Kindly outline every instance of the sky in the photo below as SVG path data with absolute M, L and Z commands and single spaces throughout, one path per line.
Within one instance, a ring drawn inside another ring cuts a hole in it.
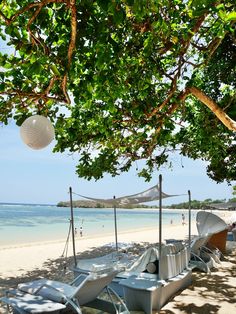
M 20 129 L 12 121 L 8 126 L 0 125 L 0 202 L 44 204 L 56 204 L 61 201 L 69 201 L 69 187 L 71 187 L 73 192 L 92 197 L 99 198 L 111 198 L 115 195 L 117 197 L 138 193 L 149 188 L 158 183 L 159 173 L 163 178 L 162 187 L 164 192 L 168 194 L 187 194 L 181 196 L 168 198 L 163 200 L 163 205 L 167 205 L 188 201 L 188 190 L 190 190 L 192 199 L 200 200 L 204 200 L 208 198 L 215 199 L 227 199 L 232 198 L 232 186 L 228 186 L 226 183 L 218 184 L 209 178 L 206 174 L 206 165 L 203 161 L 199 160 L 194 161 L 176 154 L 170 158 L 174 166 L 172 170 L 168 168 L 164 167 L 158 172 L 154 173 L 151 181 L 146 183 L 144 179 L 138 177 L 136 169 L 139 164 L 138 162 L 128 173 L 124 173 L 117 177 L 113 177 L 107 175 L 102 179 L 98 181 L 93 180 L 89 181 L 79 178 L 76 174 L 76 165 L 79 159 L 77 154 L 70 155 L 67 153 L 53 153 L 52 151 L 55 141 L 45 148 L 40 150 L 34 150 L 25 145 L 22 141 L 20 135 Z M 73 200 L 80 198 L 74 195 Z

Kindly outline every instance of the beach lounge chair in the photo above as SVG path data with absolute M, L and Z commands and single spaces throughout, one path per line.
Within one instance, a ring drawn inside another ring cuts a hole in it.
M 121 252 L 114 252 L 99 257 L 84 259 L 79 259 L 78 258 L 76 267 L 72 267 L 71 269 L 72 271 L 76 271 L 76 276 L 81 273 L 87 274 L 91 272 L 95 272 L 97 273 L 105 271 L 114 268 L 121 271 L 133 264 L 133 262 L 138 258 L 130 254 Z
M 150 256 L 152 266 L 156 265 L 156 261 L 158 266 L 154 267 L 150 267 L 151 273 L 149 273 L 147 268 L 146 271 L 133 275 L 127 277 L 127 278 L 120 280 L 119 284 L 124 288 L 124 299 L 129 310 L 136 311 L 142 310 L 147 314 L 152 314 L 153 309 L 159 311 L 175 293 L 185 288 L 191 284 L 191 269 L 188 268 L 189 260 L 189 251 L 188 247 L 179 243 L 177 244 L 163 245 L 161 259 L 159 261 L 158 250 L 153 248 L 143 256 L 140 259 L 142 266 L 136 262 L 131 273 L 136 269 L 142 269 L 142 268 L 148 260 L 146 255 Z M 156 272 L 152 272 L 156 267 Z M 154 258 L 158 259 L 153 261 Z M 116 275 L 119 276 L 123 273 Z
M 16 313 L 41 313 L 52 312 L 52 309 L 55 305 L 55 312 L 57 308 L 62 309 L 65 307 L 70 310 L 71 313 L 75 313 L 82 314 L 81 306 L 96 308 L 105 312 L 118 314 L 119 313 L 129 313 L 129 312 L 125 304 L 122 300 L 108 285 L 117 274 L 117 270 L 112 270 L 112 271 L 98 275 L 92 274 L 86 275 L 82 274 L 75 278 L 71 284 L 68 284 L 56 281 L 45 279 L 41 279 L 25 283 L 19 284 L 16 290 L 10 291 L 8 292 L 13 294 L 13 297 L 8 296 L 0 299 L 3 302 L 11 306 Z M 109 299 L 105 300 L 98 297 L 103 291 L 107 293 Z M 40 312 L 42 304 L 44 304 L 44 310 Z M 60 308 L 60 304 L 64 305 Z M 48 304 L 47 309 L 45 304 Z M 32 302 L 34 306 L 32 307 Z
M 197 236 L 193 238 L 191 242 L 190 262 L 190 266 L 193 270 L 193 268 L 197 268 L 207 273 L 210 273 L 215 264 L 214 263 L 214 259 L 218 262 L 217 258 L 211 250 L 206 247 L 206 245 L 211 235 L 207 235 L 209 236 Z
M 6 304 L 9 313 L 20 314 L 35 313 L 58 313 L 62 310 L 66 309 L 66 306 L 64 304 L 55 302 L 44 298 L 40 296 L 33 295 L 21 292 L 16 290 L 12 290 L 11 292 L 7 293 L 7 296 L 5 297 L 0 298 L 1 302 Z
M 196 219 L 197 227 L 199 235 L 200 236 L 210 235 L 207 242 L 207 246 L 211 248 L 217 248 L 222 252 L 220 253 L 225 253 L 226 247 L 226 242 L 228 230 L 228 227 L 225 221 L 218 216 L 210 212 L 204 211 L 199 211 L 197 214 Z
M 204 211 L 198 211 L 196 218 L 196 223 L 199 235 L 194 237 L 191 242 L 191 253 L 190 268 L 197 268 L 205 272 L 210 273 L 211 268 L 216 267 L 220 264 L 220 257 L 225 251 L 227 234 L 228 230 L 227 224 L 218 216 L 210 212 Z
M 109 269 L 115 268 L 118 272 L 116 277 L 112 281 L 108 286 L 113 289 L 119 296 L 123 297 L 123 288 L 118 284 L 121 279 L 126 277 L 125 273 L 126 269 L 129 269 L 137 259 L 137 257 L 127 253 L 118 252 L 114 252 L 103 256 L 93 258 L 85 259 L 78 259 L 76 267 L 74 265 L 70 268 L 74 273 L 75 278 L 81 274 L 89 274 L 91 271 L 99 275 L 101 273 L 105 271 L 109 271 Z
M 110 285 L 119 295 L 125 297 L 125 302 L 129 310 L 142 310 L 146 313 L 152 313 L 152 310 L 158 310 L 178 291 L 188 286 L 191 282 L 191 271 L 188 267 L 189 261 L 189 248 L 181 243 L 174 243 L 176 244 L 162 245 L 162 255 L 161 262 L 159 262 L 159 252 L 157 248 L 153 247 L 149 248 L 140 256 L 132 260 L 123 254 L 119 255 L 118 253 L 94 259 L 81 261 L 78 268 L 73 268 L 75 275 L 81 272 L 86 272 L 88 268 L 96 268 L 98 272 L 104 267 L 107 267 L 115 262 L 120 266 L 120 271 L 112 281 Z M 123 271 L 121 271 L 121 266 L 123 267 Z

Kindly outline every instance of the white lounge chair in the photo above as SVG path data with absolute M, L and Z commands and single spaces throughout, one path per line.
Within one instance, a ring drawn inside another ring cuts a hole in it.
M 124 297 L 127 306 L 129 310 L 144 310 L 146 313 L 151 314 L 153 310 L 158 310 L 178 291 L 188 286 L 191 282 L 191 269 L 188 268 L 190 256 L 190 251 L 188 247 L 181 243 L 176 243 L 174 244 L 162 245 L 162 257 L 160 262 L 159 259 L 159 250 L 154 247 L 148 249 L 138 258 L 133 259 L 127 258 L 122 255 L 117 260 L 117 254 L 102 257 L 98 259 L 86 260 L 80 262 L 78 268 L 74 267 L 73 269 L 75 276 L 82 272 L 87 272 L 87 269 L 92 267 L 96 268 L 98 272 L 103 268 L 114 263 L 124 268 L 123 272 L 122 269 L 112 281 L 109 286 L 113 288 L 120 296 Z
M 193 268 L 197 268 L 207 273 L 210 273 L 212 268 L 217 266 L 217 264 L 220 264 L 220 259 L 219 257 L 220 253 L 216 248 L 214 251 L 207 247 L 208 242 L 212 235 L 210 234 L 209 234 L 205 236 L 197 236 L 192 239 L 191 246 L 191 252 L 190 267 Z
M 141 272 L 141 273 L 127 277 L 126 279 L 122 279 L 119 283 L 124 288 L 124 296 L 126 304 L 129 310 L 142 310 L 147 314 L 151 314 L 153 310 L 160 310 L 176 292 L 185 288 L 191 284 L 191 269 L 188 268 L 189 260 L 189 248 L 179 243 L 178 247 L 174 245 L 169 245 L 163 246 L 161 257 L 159 261 L 156 273 Z M 153 258 L 158 258 L 158 250 L 154 249 L 150 252 L 151 262 L 153 264 Z M 140 260 L 144 266 L 147 261 L 147 256 L 142 256 Z M 140 269 L 140 265 L 136 266 Z
M 217 264 L 220 264 L 220 257 L 225 251 L 227 232 L 227 224 L 218 216 L 210 212 L 204 211 L 198 211 L 196 218 L 196 223 L 199 235 L 193 238 L 191 244 L 191 256 L 190 265 L 192 268 L 195 267 L 205 272 L 210 273 L 211 268 L 217 267 Z
M 196 220 L 197 227 L 199 235 L 200 236 L 211 235 L 208 240 L 208 246 L 215 248 L 217 248 L 224 254 L 226 250 L 226 242 L 228 230 L 228 227 L 225 221 L 218 216 L 210 212 L 204 211 L 200 211 L 197 213 Z
M 97 275 L 92 274 L 86 275 L 81 274 L 70 284 L 45 279 L 41 279 L 25 283 L 19 284 L 16 290 L 11 292 L 16 295 L 13 297 L 5 297 L 0 299 L 3 302 L 9 305 L 14 309 L 16 313 L 44 313 L 52 311 L 53 302 L 55 306 L 55 310 L 61 304 L 67 308 L 72 312 L 80 314 L 82 313 L 81 306 L 86 306 L 100 309 L 109 313 L 129 313 L 129 312 L 125 304 L 121 299 L 108 285 L 117 274 L 117 269 L 110 272 Z M 104 290 L 107 292 L 109 300 L 104 300 L 98 297 Z M 48 303 L 48 308 L 40 312 L 41 306 L 36 304 L 38 300 L 38 304 L 44 304 Z M 33 303 L 35 308 L 31 308 Z
M 81 273 L 87 274 L 91 272 L 97 272 L 95 273 L 103 272 L 110 269 L 114 268 L 121 271 L 133 264 L 133 262 L 138 258 L 128 253 L 117 252 L 113 252 L 99 257 L 84 259 L 79 259 L 78 258 L 76 267 L 72 267 L 71 270 L 74 271 L 76 276 Z
M 7 295 L 7 296 L 0 299 L 3 304 L 4 302 L 7 306 L 8 312 L 13 312 L 9 309 L 12 308 L 14 314 L 15 313 L 23 314 L 32 313 L 57 313 L 66 308 L 64 304 L 51 301 L 40 296 L 37 296 L 20 292 L 21 291 L 13 291 L 13 296 Z

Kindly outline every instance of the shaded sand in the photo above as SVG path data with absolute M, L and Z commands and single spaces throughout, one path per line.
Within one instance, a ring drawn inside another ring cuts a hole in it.
M 72 274 L 69 270 L 69 266 L 73 264 L 72 249 L 72 245 L 70 241 L 66 258 L 61 256 L 65 248 L 65 241 L 52 242 L 26 245 L 19 247 L 0 247 L 0 295 L 3 295 L 6 289 L 16 287 L 18 283 L 33 280 L 42 277 L 68 282 L 73 278 Z M 189 314 L 228 313 L 226 314 L 236 313 L 236 249 L 226 254 L 224 260 L 217 270 L 212 271 L 211 275 L 199 272 L 193 272 L 193 284 L 189 287 L 174 297 L 168 304 L 164 306 L 160 312 L 161 314 L 184 313 Z M 114 243 L 114 235 L 107 235 L 106 237 L 88 238 L 82 238 L 77 237 L 76 243 L 77 251 L 79 258 L 86 258 L 98 256 L 106 254 L 112 251 L 113 247 L 107 244 Z M 135 255 L 145 250 L 150 246 L 157 245 L 158 239 L 158 225 L 156 230 L 140 230 L 119 234 L 118 239 L 118 243 L 132 243 L 133 247 L 128 249 Z M 188 232 L 188 225 L 170 225 L 163 227 L 163 240 L 172 238 L 179 239 L 187 238 Z M 84 308 L 82 313 L 102 313 L 94 310 Z M 195 221 L 192 226 L 192 234 L 197 234 Z M 0 305 L 0 313 L 6 313 L 6 312 Z M 143 312 L 131 311 L 132 314 L 144 313 Z
M 180 313 L 193 314 L 208 314 L 212 313 L 225 314 L 232 314 L 236 313 L 236 242 L 227 242 L 228 245 L 234 245 L 233 251 L 225 253 L 224 259 L 218 269 L 214 269 L 210 274 L 194 271 L 192 278 L 192 285 L 177 295 L 162 308 L 159 314 L 176 314 Z

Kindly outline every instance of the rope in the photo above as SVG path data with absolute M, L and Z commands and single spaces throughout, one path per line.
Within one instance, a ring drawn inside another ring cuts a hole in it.
M 72 223 L 71 225 L 71 221 L 70 219 L 70 224 L 68 233 L 64 249 L 62 254 L 61 257 L 65 257 L 67 258 L 68 251 L 69 241 L 71 231 Z

